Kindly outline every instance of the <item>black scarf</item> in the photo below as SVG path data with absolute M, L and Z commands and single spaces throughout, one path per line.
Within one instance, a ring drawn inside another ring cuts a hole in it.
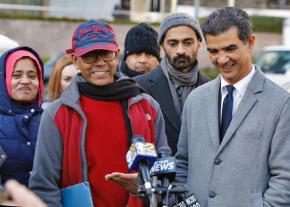
M 126 100 L 139 94 L 144 92 L 144 89 L 134 80 L 130 78 L 119 78 L 115 75 L 115 82 L 112 83 L 104 86 L 98 86 L 94 85 L 83 79 L 83 78 L 80 74 L 78 77 L 78 86 L 80 93 L 81 94 L 93 99 L 109 101 L 118 100 L 123 101 L 121 100 Z
M 77 77 L 77 83 L 80 93 L 81 94 L 93 99 L 100 100 L 110 101 L 117 100 L 121 101 L 122 106 L 123 110 L 123 114 L 125 119 L 126 126 L 128 130 L 129 144 L 128 149 L 130 146 L 131 140 L 133 136 L 130 120 L 127 113 L 128 109 L 128 99 L 137 95 L 144 92 L 145 90 L 134 80 L 130 78 L 125 77 L 119 78 L 120 75 L 118 74 L 114 77 L 115 81 L 113 83 L 103 86 L 97 86 L 92 84 L 87 81 L 79 74 Z
M 144 74 L 145 73 L 138 72 L 133 70 L 129 68 L 124 59 L 123 59 L 120 64 L 120 68 L 121 66 L 120 70 L 123 74 L 131 78 L 136 76 Z

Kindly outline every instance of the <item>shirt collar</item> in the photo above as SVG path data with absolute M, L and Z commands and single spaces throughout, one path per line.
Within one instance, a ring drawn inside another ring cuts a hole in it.
M 250 81 L 254 75 L 255 72 L 255 68 L 253 64 L 252 67 L 252 68 L 249 74 L 239 81 L 233 85 L 235 87 L 235 91 L 241 95 L 243 96 L 245 92 Z M 221 76 L 221 93 L 223 94 L 227 94 L 227 90 L 225 86 L 230 84 Z

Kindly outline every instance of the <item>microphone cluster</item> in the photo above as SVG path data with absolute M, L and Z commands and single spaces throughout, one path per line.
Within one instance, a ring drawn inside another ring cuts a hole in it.
M 175 157 L 169 156 L 171 155 L 171 151 L 169 147 L 160 147 L 157 154 L 154 144 L 146 142 L 143 137 L 139 136 L 132 139 L 132 143 L 128 152 L 127 151 L 126 159 L 130 170 L 138 170 L 140 176 L 143 183 L 144 188 L 139 187 L 138 193 L 149 198 L 150 203 L 157 202 L 153 195 L 159 195 L 159 204 L 162 203 L 162 207 L 168 207 L 169 194 L 178 195 L 184 195 L 189 191 L 183 186 L 174 186 L 171 184 L 175 178 L 176 172 L 176 164 Z M 177 204 L 173 204 L 173 207 L 201 207 L 193 194 L 186 197 L 182 197 Z M 152 186 L 151 181 L 151 176 L 156 176 L 160 182 L 156 185 Z

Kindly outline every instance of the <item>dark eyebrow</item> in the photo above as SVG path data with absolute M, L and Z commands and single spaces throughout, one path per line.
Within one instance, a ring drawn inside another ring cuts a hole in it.
M 234 49 L 236 49 L 238 46 L 235 44 L 231 44 L 231 45 L 224 47 L 223 50 Z
M 190 38 L 192 37 L 183 39 L 183 41 L 193 40 L 195 38 Z
M 176 39 L 167 39 L 167 42 L 173 41 L 178 42 L 178 40 Z
M 239 47 L 235 44 L 232 44 L 227 46 L 222 48 L 222 50 L 230 50 L 238 48 Z M 208 46 L 207 51 L 211 53 L 216 52 L 219 50 L 214 48 L 209 48 Z
M 210 53 L 217 52 L 219 50 L 217 49 L 211 48 L 207 48 L 207 51 Z
M 28 73 L 36 73 L 37 75 L 37 71 L 31 70 L 29 70 Z
M 29 74 L 34 73 L 38 74 L 38 72 L 34 70 L 30 69 L 32 70 L 27 71 L 27 73 L 31 73 Z M 14 70 L 13 73 L 23 73 L 23 71 L 21 70 Z

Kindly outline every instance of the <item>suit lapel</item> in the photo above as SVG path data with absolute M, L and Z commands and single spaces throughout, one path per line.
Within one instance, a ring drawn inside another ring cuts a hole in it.
M 258 93 L 262 91 L 262 89 L 265 78 L 262 74 L 259 68 L 256 65 L 256 71 L 252 79 L 249 84 L 247 89 L 240 103 L 234 116 L 224 137 L 220 147 L 218 153 L 222 150 L 233 137 L 234 134 L 243 121 L 247 116 L 250 111 L 258 101 L 256 95 Z
M 207 99 L 208 103 L 206 104 L 207 110 L 207 118 L 208 128 L 210 135 L 211 140 L 213 145 L 216 150 L 218 149 L 220 145 L 219 132 L 219 108 L 219 95 L 220 81 L 220 77 L 219 77 L 215 79 L 213 85 L 209 90 L 207 95 L 209 98 Z
M 177 113 L 174 105 L 171 93 L 169 88 L 168 81 L 160 69 L 158 75 L 152 77 L 151 82 L 152 80 L 152 84 L 150 86 L 151 93 L 152 93 L 154 97 L 158 102 L 163 110 L 163 115 L 167 117 L 168 119 L 176 129 L 177 130 L 179 131 L 180 123 L 180 118 Z

